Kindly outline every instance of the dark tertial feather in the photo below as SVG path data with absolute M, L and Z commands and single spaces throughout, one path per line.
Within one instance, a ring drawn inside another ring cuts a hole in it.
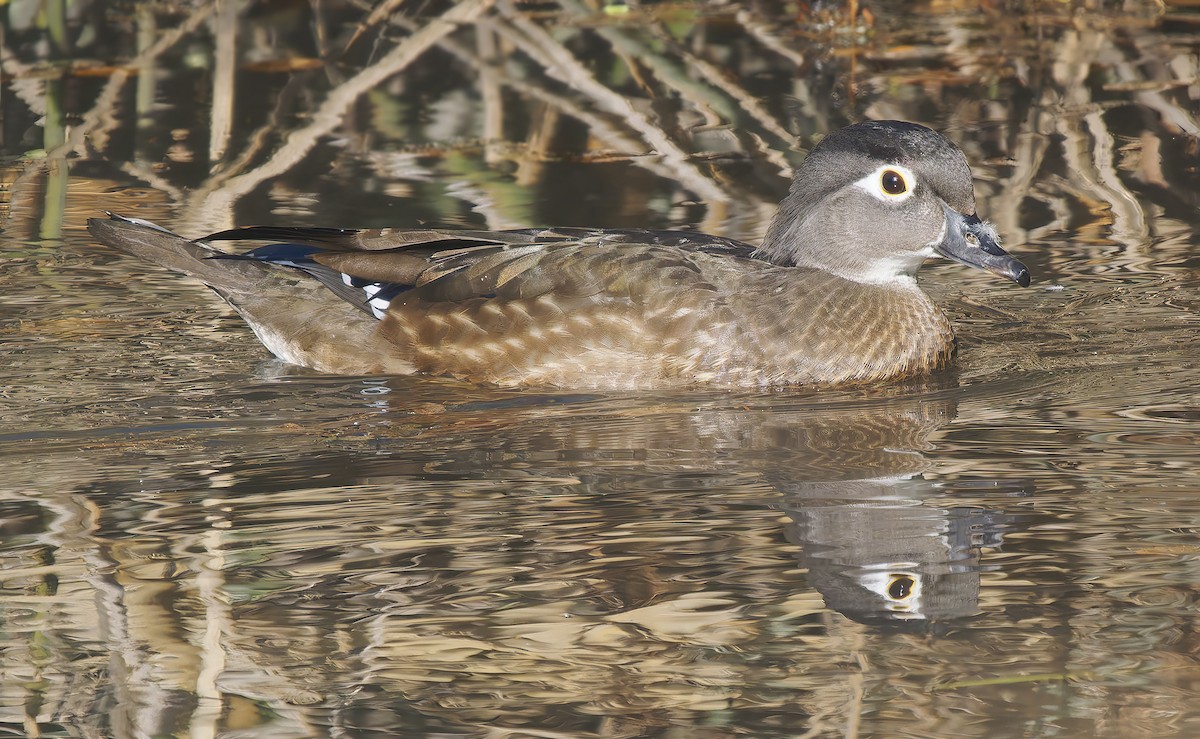
M 259 240 L 302 240 L 316 242 L 334 241 L 359 232 L 354 229 L 346 229 L 322 227 L 289 227 L 267 226 L 248 226 L 222 231 L 204 237 L 196 241 Z
M 252 226 L 223 231 L 201 238 L 197 242 L 238 240 L 257 241 L 282 241 L 311 244 L 334 250 L 359 251 L 414 250 L 436 253 L 487 246 L 509 246 L 585 242 L 591 244 L 634 244 L 677 247 L 686 250 L 734 256 L 750 256 L 755 247 L 736 240 L 691 231 L 640 229 L 598 229 L 575 227 L 514 229 L 505 231 L 370 229 L 348 229 L 304 227 Z
M 432 247 L 436 250 L 467 248 L 484 245 L 498 245 L 506 242 L 496 239 L 496 234 L 488 232 L 381 229 L 346 229 L 311 227 L 250 226 L 218 232 L 196 240 L 201 242 L 242 240 L 253 241 L 271 241 L 280 240 L 318 245 L 330 249 L 353 251 L 370 251 Z

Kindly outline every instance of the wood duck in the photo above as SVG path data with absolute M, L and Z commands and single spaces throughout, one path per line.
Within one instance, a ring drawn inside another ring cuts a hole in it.
M 889 120 L 853 124 L 825 137 L 802 162 L 761 246 L 693 232 L 630 229 L 538 228 L 503 231 L 441 230 L 353 230 L 295 227 L 246 227 L 191 241 L 147 221 L 115 215 L 89 220 L 89 230 L 103 244 L 202 280 L 241 314 L 269 351 L 284 360 L 330 374 L 438 374 L 506 386 L 645 388 L 689 386 L 748 387 L 876 382 L 933 371 L 948 364 L 956 347 L 950 321 L 916 284 L 915 273 L 935 253 L 1028 286 L 1028 269 L 999 247 L 996 231 L 976 215 L 972 178 L 964 153 L 943 135 L 920 125 Z M 212 244 L 229 240 L 272 241 L 240 255 L 219 250 Z

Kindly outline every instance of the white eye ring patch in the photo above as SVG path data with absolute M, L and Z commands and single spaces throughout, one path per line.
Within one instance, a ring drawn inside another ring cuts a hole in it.
M 882 202 L 893 204 L 903 202 L 912 196 L 918 180 L 912 170 L 902 165 L 896 164 L 883 164 L 871 173 L 854 182 L 853 186 L 858 187 Z M 892 173 L 887 177 L 894 187 L 898 175 L 903 191 L 893 193 L 885 189 L 885 177 L 886 173 Z

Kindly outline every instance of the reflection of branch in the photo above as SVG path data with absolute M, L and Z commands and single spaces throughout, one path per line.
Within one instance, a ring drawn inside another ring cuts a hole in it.
M 803 54 L 783 44 L 767 25 L 758 20 L 747 10 L 741 8 L 736 15 L 736 20 L 742 27 L 764 47 L 791 61 L 799 68 L 804 68 L 806 60 Z
M 343 55 L 347 52 L 367 30 L 388 19 L 392 14 L 406 0 L 386 0 L 372 10 L 367 19 L 359 23 L 350 39 L 343 48 Z
M 988 219 L 995 222 L 1008 241 L 1005 247 L 1027 243 L 1036 233 L 1023 228 L 1021 214 L 1026 198 L 1034 198 L 1046 204 L 1055 214 L 1055 218 L 1035 231 L 1046 232 L 1067 228 L 1068 214 L 1060 198 L 1039 196 L 1035 192 L 1050 143 L 1049 136 L 1040 135 L 1044 121 L 1048 121 L 1051 116 L 1046 112 L 1051 106 L 1043 99 L 1040 105 L 1032 106 L 1026 117 L 1021 123 L 1022 130 L 1026 132 L 1017 136 L 1008 155 L 1011 160 L 1011 172 L 1002 183 L 991 183 L 995 189 L 986 210 Z
M 303 84 L 301 76 L 294 76 L 287 84 L 282 92 L 277 96 L 274 108 L 270 113 L 266 122 L 251 134 L 242 150 L 232 162 L 223 161 L 215 163 L 210 171 L 211 173 L 197 192 L 207 193 L 217 189 L 227 180 L 239 174 L 247 168 L 267 145 L 271 135 L 279 126 L 279 122 L 284 116 L 284 111 L 293 93 L 292 88 Z M 197 193 L 193 198 L 202 199 Z
M 45 115 L 45 80 L 31 74 L 32 67 L 21 62 L 8 47 L 4 45 L 0 38 L 0 68 L 9 79 L 8 83 L 18 98 L 24 102 L 31 112 L 39 116 Z
M 1084 122 L 1091 134 L 1094 144 L 1092 150 L 1092 161 L 1095 168 L 1096 182 L 1107 194 L 1114 216 L 1113 235 L 1131 247 L 1143 246 L 1147 242 L 1149 230 L 1143 210 L 1135 195 L 1126 187 L 1117 173 L 1115 165 L 1114 137 L 1109 131 L 1101 113 L 1093 111 L 1084 116 Z
M 197 701 L 188 723 L 193 735 L 216 736 L 223 712 L 223 695 L 217 680 L 229 667 L 227 644 L 236 634 L 230 601 L 226 596 L 230 588 L 226 573 L 232 569 L 224 554 L 227 546 L 224 529 L 228 528 L 232 517 L 228 512 L 230 501 L 213 495 L 205 500 L 207 529 L 199 533 L 179 538 L 177 551 L 180 561 L 192 560 L 194 576 L 192 583 L 196 599 L 203 607 L 203 631 L 193 643 L 197 650 L 200 664 L 195 676 L 194 689 Z
M 81 150 L 86 137 L 91 135 L 93 144 L 99 151 L 105 148 L 105 132 L 117 124 L 111 113 L 118 97 L 132 70 L 136 70 L 159 56 L 185 36 L 189 34 L 213 12 L 213 5 L 209 3 L 200 6 L 179 26 L 167 32 L 156 42 L 123 67 L 114 72 L 97 98 L 91 110 L 86 113 L 79 125 L 72 127 L 65 143 L 47 154 L 48 158 L 65 158 L 69 153 Z
M 726 97 L 718 94 L 703 84 L 694 80 L 681 57 L 676 54 L 665 54 L 652 49 L 645 43 L 629 34 L 623 27 L 608 25 L 598 25 L 592 31 L 606 40 L 620 56 L 629 60 L 636 60 L 653 72 L 658 79 L 694 104 L 701 100 L 701 106 L 708 107 L 727 121 L 735 119 L 737 113 L 736 105 Z M 558 0 L 558 4 L 574 18 L 581 21 L 594 16 L 592 8 L 577 0 Z M 630 61 L 625 64 L 633 71 L 637 67 Z
M 633 37 L 623 28 L 601 26 L 594 31 L 611 44 L 618 53 L 634 58 L 651 70 L 660 80 L 698 108 L 709 108 L 721 115 L 726 122 L 736 122 L 748 116 L 783 143 L 790 143 L 793 138 L 757 100 L 709 62 L 685 50 L 660 28 L 654 28 L 659 40 L 665 43 L 669 53 L 655 51 L 642 41 Z M 559 0 L 559 4 L 578 17 L 590 15 L 592 10 L 576 0 Z M 770 160 L 788 174 L 791 170 L 791 165 L 781 155 Z M 707 85 L 694 79 L 694 72 L 703 77 Z
M 764 129 L 777 137 L 781 142 L 790 143 L 794 138 L 762 105 L 758 99 L 728 78 L 726 74 L 707 61 L 681 48 L 676 50 L 679 57 L 686 60 L 689 66 L 705 78 L 710 84 L 735 100 L 740 106 L 742 112 L 752 118 Z M 792 166 L 780 151 L 764 147 L 761 151 L 771 163 L 776 165 L 785 176 L 791 174 Z
M 611 122 L 608 117 L 553 91 L 536 81 L 536 76 L 511 76 L 503 65 L 492 68 L 473 50 L 449 38 L 444 38 L 438 42 L 439 47 L 475 69 L 482 78 L 484 68 L 489 68 L 496 82 L 512 89 L 524 96 L 541 102 L 583 123 L 588 129 L 590 135 L 614 151 L 628 156 L 630 163 L 667 180 L 673 181 L 697 194 L 703 185 L 695 186 L 690 185 L 699 175 L 689 163 L 656 156 L 638 156 L 646 144 L 632 137 Z M 705 227 L 710 231 L 725 224 L 728 214 L 725 207 L 729 199 L 722 191 L 720 199 L 711 198 L 706 210 Z M 501 21 L 486 18 L 476 21 L 480 31 L 503 35 L 511 41 L 520 44 L 523 39 Z M 776 203 L 755 202 L 752 206 L 740 197 L 739 215 L 748 215 L 752 213 L 773 212 Z M 392 17 L 390 23 L 413 32 L 418 27 L 415 22 L 404 18 Z M 708 182 L 710 188 L 720 186 L 702 178 L 701 183 Z
M 674 178 L 697 195 L 709 201 L 724 202 L 731 198 L 715 183 L 701 174 L 682 149 L 659 127 L 630 105 L 627 99 L 599 82 L 571 53 L 542 28 L 527 19 L 513 7 L 510 0 L 500 0 L 498 8 L 512 26 L 496 25 L 496 29 L 549 72 L 592 99 L 602 108 L 613 114 L 621 117 L 649 143 L 674 172 Z
M 182 202 L 184 196 L 182 191 L 167 180 L 153 171 L 149 166 L 127 162 L 120 167 L 121 170 L 132 177 L 145 182 L 153 188 L 167 194 L 173 202 Z
M 503 67 L 496 67 L 493 71 L 497 81 L 523 95 L 551 106 L 583 123 L 589 130 L 590 135 L 603 142 L 615 152 L 629 156 L 630 162 L 668 180 L 676 180 L 677 168 L 669 167 L 661 158 L 636 155 L 644 149 L 644 143 L 633 138 L 610 123 L 605 117 L 577 104 L 573 100 L 558 94 L 535 82 L 532 77 L 522 78 L 509 75 Z M 447 38 L 438 42 L 440 48 L 479 71 L 487 65 L 475 53 L 459 43 Z M 413 31 L 417 27 L 414 22 L 399 18 L 393 18 L 391 23 Z M 479 23 L 480 29 L 495 31 L 496 22 L 482 19 Z
M 272 157 L 254 170 L 230 179 L 222 189 L 208 194 L 203 203 L 192 209 L 197 217 L 216 220 L 232 226 L 232 207 L 239 199 L 265 181 L 283 174 L 300 162 L 322 137 L 339 125 L 345 112 L 359 97 L 407 67 L 441 38 L 457 29 L 459 24 L 470 21 L 493 4 L 494 0 L 466 0 L 453 6 L 445 13 L 405 39 L 385 56 L 332 90 L 313 116 L 309 124 L 292 132 Z
M 1102 104 L 1094 99 L 1089 87 L 1084 82 L 1097 61 L 1101 61 L 1120 77 L 1141 78 L 1124 63 L 1124 54 L 1105 33 L 1093 28 L 1083 28 L 1065 34 L 1058 44 L 1057 62 L 1053 71 L 1055 80 L 1063 89 L 1063 96 L 1073 110 L 1071 115 L 1060 117 L 1055 124 L 1056 130 L 1064 137 L 1063 152 L 1072 173 L 1072 185 L 1109 205 L 1112 221 L 1112 238 L 1132 248 L 1144 244 L 1149 232 L 1144 213 L 1136 197 L 1121 180 L 1115 169 L 1114 139 L 1102 115 Z
M 437 41 L 439 48 L 473 68 L 481 81 L 486 80 L 492 84 L 505 86 L 530 99 L 544 103 L 549 109 L 571 116 L 587 126 L 592 137 L 602 142 L 619 156 L 627 157 L 630 163 L 667 180 L 677 181 L 677 171 L 659 157 L 638 155 L 645 150 L 645 144 L 621 130 L 606 117 L 548 89 L 537 81 L 536 75 L 524 76 L 511 76 L 505 66 L 485 61 L 496 47 L 497 24 L 503 22 L 490 19 L 482 19 L 476 22 L 477 49 L 473 49 L 448 37 Z M 495 204 L 474 199 L 482 194 L 473 184 L 461 183 L 454 191 L 454 196 L 472 203 L 475 210 L 484 214 L 490 225 L 494 216 L 488 214 Z M 418 22 L 398 16 L 389 19 L 389 23 L 411 33 L 421 28 Z M 495 149 L 497 142 L 492 140 L 486 122 L 484 144 L 488 151 Z M 518 183 L 522 185 L 522 174 L 528 172 L 525 161 L 516 174 Z M 371 7 L 363 0 L 352 0 L 357 7 L 367 10 Z M 526 149 L 526 156 L 537 156 L 534 146 Z M 716 212 L 718 208 L 710 208 L 710 212 Z
M 1175 131 L 1181 132 L 1193 138 L 1200 138 L 1200 126 L 1193 111 L 1186 110 L 1166 98 L 1161 92 L 1153 90 L 1143 90 L 1133 94 L 1136 102 L 1159 113 L 1166 125 Z M 1127 61 L 1113 66 L 1119 80 L 1142 81 L 1146 75 L 1140 74 L 1137 66 Z M 1134 41 L 1134 47 L 1139 53 L 1137 58 L 1142 61 L 1148 56 Z M 1172 81 L 1185 82 L 1177 74 Z

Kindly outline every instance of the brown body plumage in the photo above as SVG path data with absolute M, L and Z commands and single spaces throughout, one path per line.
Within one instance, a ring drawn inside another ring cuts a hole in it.
M 875 380 L 928 370 L 943 365 L 954 348 L 951 327 L 941 313 L 916 286 L 882 291 L 817 271 L 797 276 L 796 269 L 699 253 L 682 255 L 670 249 L 649 246 L 614 248 L 587 245 L 555 249 L 528 270 L 547 270 L 573 279 L 555 281 L 553 291 L 527 290 L 529 276 L 510 292 L 502 284 L 486 290 L 497 297 L 444 301 L 417 291 L 394 300 L 380 328 L 395 353 L 423 372 L 469 377 L 502 384 L 589 385 L 607 387 L 697 384 L 747 386 Z M 847 334 L 845 315 L 855 315 L 856 330 Z
M 240 312 L 266 346 L 280 358 L 322 371 L 346 374 L 425 373 L 499 384 L 621 388 L 705 385 L 729 387 L 870 382 L 925 372 L 946 365 L 954 349 L 952 326 L 912 279 L 920 262 L 935 251 L 1027 284 L 1028 272 L 996 246 L 994 233 L 975 216 L 969 171 L 958 149 L 928 128 L 887 122 L 855 126 L 830 136 L 805 161 L 761 248 L 736 241 L 694 233 L 644 230 L 530 229 L 514 231 L 353 231 L 276 227 L 237 229 L 192 242 L 151 224 L 114 216 L 89 222 L 94 235 L 108 245 L 202 279 Z M 234 240 L 286 241 L 235 256 L 215 249 L 212 242 Z

